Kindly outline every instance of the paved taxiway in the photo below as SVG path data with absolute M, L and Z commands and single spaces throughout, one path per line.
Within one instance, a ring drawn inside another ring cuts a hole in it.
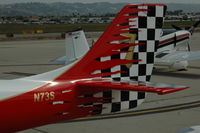
M 81 121 L 66 123 L 53 124 L 35 128 L 28 130 L 20 132 L 22 133 L 44 133 L 48 132 L 52 133 L 56 132 L 63 133 L 108 133 L 153 133 L 176 133 L 179 129 L 190 126 L 200 125 L 200 106 L 189 108 L 179 109 L 171 111 L 163 112 L 159 112 L 158 107 L 170 107 L 173 105 L 188 103 L 198 101 L 200 101 L 200 60 L 196 61 L 191 61 L 190 64 L 191 68 L 187 71 L 175 72 L 170 72 L 165 69 L 165 67 L 161 66 L 155 71 L 151 81 L 158 82 L 183 85 L 191 87 L 190 89 L 175 93 L 162 96 L 154 94 L 148 94 L 145 102 L 135 110 L 143 110 L 155 108 L 157 112 L 155 112 L 143 115 L 129 115 L 123 114 L 128 117 L 116 118 L 121 115 L 117 115 L 112 119 L 101 119 L 89 121 Z M 29 41 L 7 42 L 0 42 L 0 79 L 11 79 L 21 77 L 25 75 L 32 74 L 37 74 L 51 70 L 63 66 L 61 65 L 51 65 L 50 61 L 56 58 L 65 54 L 65 49 L 64 40 L 50 40 L 44 41 Z M 200 33 L 195 33 L 192 38 L 191 45 L 191 50 L 200 50 Z

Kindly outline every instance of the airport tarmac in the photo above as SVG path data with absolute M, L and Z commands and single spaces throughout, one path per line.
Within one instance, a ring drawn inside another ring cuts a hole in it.
M 160 66 L 155 70 L 151 80 L 153 82 L 160 82 L 165 83 L 183 85 L 191 87 L 186 90 L 162 96 L 154 94 L 148 94 L 146 100 L 142 105 L 135 109 L 141 115 L 133 115 L 138 113 L 131 112 L 122 114 L 117 114 L 113 117 L 106 117 L 106 120 L 102 117 L 90 118 L 90 120 L 85 119 L 81 121 L 76 121 L 64 123 L 52 124 L 27 130 L 20 132 L 21 133 L 123 133 L 175 133 L 182 128 L 190 126 L 200 125 L 200 60 L 190 62 L 190 67 L 188 71 L 170 72 L 166 70 L 166 67 Z M 26 41 L 0 42 L 0 79 L 11 79 L 23 77 L 29 75 L 37 74 L 52 70 L 60 67 L 63 65 L 52 65 L 50 61 L 58 57 L 65 55 L 65 47 L 64 40 L 43 40 L 41 41 Z M 191 50 L 200 50 L 200 33 L 195 33 L 191 40 Z M 192 106 L 193 101 L 197 103 L 196 106 Z M 153 109 L 151 113 L 147 113 L 149 109 Z M 166 111 L 165 109 L 159 107 L 167 107 Z

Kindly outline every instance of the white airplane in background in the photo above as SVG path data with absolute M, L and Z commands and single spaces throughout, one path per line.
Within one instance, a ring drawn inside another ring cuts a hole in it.
M 190 51 L 190 47 L 189 42 L 192 34 L 200 22 L 200 21 L 199 21 L 189 28 L 189 30 L 184 30 L 174 25 L 172 26 L 177 29 L 175 30 L 163 30 L 162 36 L 161 36 L 159 44 L 157 47 L 157 52 L 155 55 L 155 63 L 157 64 L 164 63 L 168 65 L 170 69 L 175 70 L 186 70 L 188 66 L 188 61 L 200 59 L 200 51 Z M 78 28 L 80 29 L 66 33 L 66 56 L 60 57 L 53 61 L 54 64 L 67 64 L 73 60 L 74 61 L 79 58 L 83 56 L 89 49 L 89 45 L 87 41 L 84 33 L 82 29 Z
M 175 70 L 187 70 L 188 65 L 188 61 L 200 59 L 200 51 L 191 51 L 190 45 L 189 43 L 191 36 L 193 33 L 196 27 L 199 25 L 200 21 L 198 21 L 187 30 L 181 29 L 180 27 L 173 25 L 172 26 L 176 29 L 174 30 L 163 30 L 163 34 L 161 37 L 159 44 L 157 48 L 158 49 L 155 58 L 155 63 L 160 64 L 158 63 L 163 63 L 168 64 L 170 69 Z
M 154 59 L 154 55 L 156 51 L 155 46 L 159 41 L 165 14 L 166 6 L 162 4 L 128 4 L 118 14 L 111 24 L 85 56 L 80 59 L 75 46 L 75 54 L 71 55 L 72 63 L 52 71 L 28 77 L 9 80 L 0 80 L 0 131 L 3 133 L 10 133 L 48 124 L 90 116 L 94 115 L 109 114 L 117 112 L 124 112 L 132 109 L 141 104 L 144 100 L 147 92 L 162 94 L 166 94 L 186 89 L 188 87 L 173 85 L 169 85 L 158 83 L 149 83 L 153 69 Z M 146 27 L 140 21 L 148 19 Z M 83 45 L 81 42 L 76 45 Z
M 66 52 L 66 56 L 60 57 L 52 61 L 55 64 L 68 64 L 73 62 L 84 56 L 89 50 L 90 48 L 85 36 L 84 31 L 83 32 L 82 28 L 79 28 L 73 31 L 69 31 L 69 32 L 65 34 L 65 42 L 66 48 L 65 46 Z

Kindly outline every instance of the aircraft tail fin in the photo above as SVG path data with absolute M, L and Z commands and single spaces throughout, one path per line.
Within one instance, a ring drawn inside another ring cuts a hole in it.
M 66 60 L 69 62 L 76 60 L 82 57 L 88 52 L 89 48 L 89 46 L 85 36 L 84 32 L 80 27 L 79 29 L 66 33 L 65 39 L 66 47 Z
M 198 21 L 190 27 L 185 27 L 185 30 L 187 30 L 192 34 L 198 25 L 200 24 L 200 20 Z M 176 25 L 173 24 L 171 25 L 175 30 L 179 31 L 180 30 L 184 30 L 184 29 Z
M 126 6 L 121 10 L 113 21 L 107 29 L 97 41 L 88 53 L 77 63 L 67 71 L 57 78 L 60 79 L 65 79 L 68 77 L 73 78 L 84 78 L 107 77 L 111 77 L 116 80 L 120 80 L 120 78 L 125 78 L 134 80 L 145 81 L 149 81 L 151 76 L 152 71 L 154 62 L 154 55 L 156 51 L 156 46 L 158 45 L 162 28 L 164 16 L 165 14 L 166 6 L 161 4 L 131 4 Z
M 141 104 L 145 98 L 145 92 L 153 92 L 161 94 L 164 94 L 184 89 L 186 87 L 169 86 L 147 83 L 150 79 L 152 73 L 154 61 L 154 57 L 160 38 L 166 6 L 161 4 L 131 4 L 124 7 L 118 14 L 111 24 L 94 45 L 86 55 L 54 80 L 55 82 L 69 80 L 76 86 L 77 101 L 78 105 L 81 104 L 81 109 L 77 112 L 83 112 L 83 108 L 87 109 L 90 108 L 89 113 L 104 114 L 122 111 L 134 108 Z M 129 81 L 134 80 L 135 82 Z
M 66 52 L 66 56 L 64 56 L 57 58 L 51 62 L 54 64 L 68 64 L 75 61 L 75 60 L 79 59 L 85 55 L 89 50 L 89 45 L 87 41 L 83 30 L 81 29 L 83 28 L 78 28 L 78 29 L 71 31 L 67 32 L 65 35 L 65 44 Z

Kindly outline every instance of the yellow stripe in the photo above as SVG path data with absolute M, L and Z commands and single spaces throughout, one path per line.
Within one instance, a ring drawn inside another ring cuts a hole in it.
M 133 60 L 133 54 L 135 46 L 134 48 L 134 46 L 130 46 L 127 53 L 125 57 L 125 59 L 129 60 Z M 136 34 L 127 33 L 121 34 L 121 35 L 125 37 L 129 37 L 130 39 L 127 40 L 131 43 L 135 43 L 135 40 L 137 36 Z M 130 67 L 134 64 L 131 63 L 129 64 L 124 65 L 128 68 L 132 68 Z

